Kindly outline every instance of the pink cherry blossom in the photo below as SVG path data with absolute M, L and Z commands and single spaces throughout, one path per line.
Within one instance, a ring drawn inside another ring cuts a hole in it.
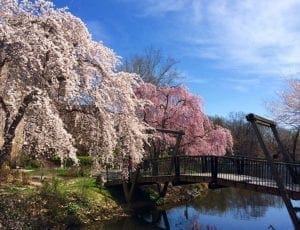
M 158 87 L 149 83 L 143 83 L 135 90 L 137 96 L 142 99 L 150 101 L 144 107 L 138 110 L 138 115 L 140 119 L 152 126 L 159 128 L 177 130 L 183 130 L 185 134 L 181 143 L 181 150 L 188 155 L 203 155 L 207 154 L 212 155 L 223 155 L 227 152 L 231 151 L 233 144 L 232 137 L 229 130 L 219 126 L 215 126 L 203 112 L 203 104 L 201 98 L 190 93 L 187 88 L 183 86 L 173 87 L 166 86 Z M 164 136 L 167 142 L 174 142 L 174 138 Z

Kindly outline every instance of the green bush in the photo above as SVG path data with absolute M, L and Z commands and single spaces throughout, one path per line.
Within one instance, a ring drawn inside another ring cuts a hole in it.
M 92 158 L 89 156 L 78 156 L 80 166 L 83 167 L 89 167 L 89 168 L 91 167 L 93 162 L 92 163 Z
M 56 155 L 52 155 L 49 159 L 49 161 L 53 163 L 55 166 L 59 167 L 61 165 L 61 161 L 60 157 Z
M 77 156 L 89 156 L 89 153 L 87 152 L 77 152 Z
M 69 202 L 66 206 L 68 216 L 69 215 L 77 215 L 79 210 L 79 208 L 78 204 L 77 204 L 74 202 Z
M 90 170 L 86 168 L 82 167 L 74 166 L 66 168 L 59 168 L 55 169 L 56 176 L 65 177 L 80 177 L 89 176 L 89 174 Z
M 61 166 L 61 159 L 60 157 L 56 155 L 52 155 L 49 159 L 49 161 L 53 163 L 54 165 L 58 167 Z M 74 161 L 72 158 L 68 157 L 68 158 L 63 159 L 63 163 L 64 167 L 69 167 L 73 166 L 75 162 Z
M 45 196 L 51 196 L 59 199 L 60 198 L 64 199 L 65 197 L 65 195 L 61 189 L 62 185 L 62 181 L 55 177 L 52 177 L 51 181 L 47 181 L 43 182 L 43 184 L 40 189 L 40 195 Z
M 25 167 L 27 169 L 36 169 L 40 167 L 40 162 L 36 160 L 32 160 L 28 161 L 28 162 Z
M 71 177 L 82 177 L 89 176 L 90 172 L 90 170 L 89 169 L 84 167 L 73 166 L 69 168 L 68 172 L 68 176 Z
M 77 219 L 76 215 L 77 211 L 76 207 L 72 204 L 68 196 L 69 196 L 64 185 L 63 181 L 57 178 L 53 177 L 50 181 L 45 181 L 41 187 L 40 186 L 39 194 L 44 201 L 43 206 L 47 211 L 47 215 L 53 222 L 57 223 L 61 223 L 68 224 L 69 222 L 73 222 Z
M 29 156 L 23 155 L 20 159 L 20 166 L 26 169 L 36 169 L 40 167 L 41 165 L 41 164 L 38 160 L 34 159 L 33 158 Z
M 73 166 L 75 162 L 74 163 L 73 159 L 69 158 L 65 158 L 63 162 L 63 163 L 65 167 L 69 167 Z

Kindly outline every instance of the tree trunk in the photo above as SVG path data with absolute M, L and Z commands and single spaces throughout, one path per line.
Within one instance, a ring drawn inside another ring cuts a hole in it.
M 292 155 L 294 156 L 292 156 L 294 161 L 296 161 L 296 155 L 297 145 L 299 137 L 300 132 L 300 128 L 298 128 L 294 137 L 293 140 Z
M 6 114 L 5 124 L 4 135 L 4 143 L 2 147 L 0 149 L 0 168 L 10 154 L 12 150 L 12 145 L 15 134 L 17 127 L 21 121 L 24 116 L 26 109 L 30 103 L 34 101 L 36 99 L 35 95 L 37 94 L 37 91 L 32 91 L 31 93 L 25 96 L 18 110 L 18 112 L 14 118 L 13 118 L 11 123 L 9 125 L 9 116 L 10 114 L 5 103 L 4 102 L 3 98 L 0 98 L 0 103 L 4 110 Z

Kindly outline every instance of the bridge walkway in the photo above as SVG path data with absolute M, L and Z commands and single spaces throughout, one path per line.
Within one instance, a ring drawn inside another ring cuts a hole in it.
M 146 160 L 138 167 L 138 175 L 135 180 L 137 185 L 155 184 L 159 183 L 162 184 L 168 182 L 174 185 L 179 185 L 193 183 L 200 183 L 204 182 L 209 183 L 211 188 L 226 186 L 229 187 L 236 187 L 278 195 L 280 195 L 277 184 L 271 169 L 270 163 L 266 160 L 262 159 L 258 159 L 238 157 L 212 156 L 179 156 L 177 157 L 168 157 L 157 159 L 152 159 Z M 292 199 L 300 199 L 300 183 L 294 182 L 289 172 L 290 167 L 300 174 L 300 163 L 273 162 L 281 176 L 285 189 Z M 121 170 L 109 171 L 103 175 L 106 181 L 105 186 L 111 186 L 120 185 L 123 183 Z M 132 184 L 134 176 L 131 176 L 129 180 Z M 300 181 L 298 177 L 298 182 Z

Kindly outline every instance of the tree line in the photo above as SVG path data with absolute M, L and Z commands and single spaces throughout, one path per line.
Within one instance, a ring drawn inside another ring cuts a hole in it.
M 264 154 L 260 146 L 255 133 L 251 125 L 245 120 L 246 114 L 242 112 L 232 112 L 226 118 L 222 117 L 215 116 L 210 118 L 215 123 L 223 126 L 230 130 L 234 141 L 233 147 L 233 151 L 234 155 L 244 156 L 247 157 L 264 158 Z M 283 126 L 279 124 L 277 127 L 281 140 L 284 146 L 294 161 L 300 161 L 300 142 L 298 141 L 299 137 L 299 129 L 289 128 Z M 280 159 L 281 155 L 279 151 L 278 145 L 269 127 L 260 127 L 260 130 L 263 136 L 266 145 L 268 149 L 272 154 L 274 159 Z

